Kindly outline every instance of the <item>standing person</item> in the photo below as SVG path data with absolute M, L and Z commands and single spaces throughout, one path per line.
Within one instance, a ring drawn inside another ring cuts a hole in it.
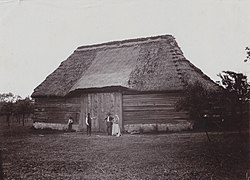
M 68 131 L 72 131 L 72 127 L 73 123 L 74 122 L 72 117 L 69 117 L 68 122 L 67 126 L 68 124 Z
M 107 130 L 108 135 L 112 135 L 112 130 L 113 118 L 110 112 L 108 114 L 107 112 L 107 117 L 105 118 L 106 122 Z
M 88 113 L 86 119 L 87 133 L 88 136 L 91 136 L 91 132 L 92 118 L 90 117 L 90 113 Z
M 120 116 L 116 115 L 114 117 L 112 129 L 112 135 L 117 136 L 117 137 L 121 136 L 121 133 L 119 125 L 119 117 Z

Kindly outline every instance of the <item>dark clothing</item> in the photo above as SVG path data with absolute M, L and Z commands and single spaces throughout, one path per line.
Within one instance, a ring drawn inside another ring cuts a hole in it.
M 110 122 L 107 122 L 107 131 L 108 135 L 112 135 L 112 124 L 114 123 Z
M 92 121 L 91 117 L 87 117 L 87 123 L 90 124 L 91 124 L 91 119 Z
M 68 131 L 72 131 L 72 123 L 69 123 L 68 126 Z
M 91 136 L 91 122 L 92 120 L 90 116 L 88 115 L 86 119 L 87 131 L 87 135 Z
M 87 125 L 87 135 L 90 135 L 91 137 L 91 124 Z
M 107 131 L 108 135 L 112 135 L 112 129 L 113 121 L 113 117 L 111 116 L 106 117 L 108 118 L 104 118 L 106 119 Z

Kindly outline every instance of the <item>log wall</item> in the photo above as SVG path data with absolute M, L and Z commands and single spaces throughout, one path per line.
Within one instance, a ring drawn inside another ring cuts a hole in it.
M 135 127 L 139 125 L 141 127 L 146 127 L 146 124 L 155 126 L 158 125 L 162 125 L 167 124 L 172 126 L 173 125 L 181 127 L 185 127 L 190 128 L 190 123 L 188 123 L 189 116 L 188 112 L 182 111 L 176 111 L 175 106 L 177 101 L 181 94 L 175 93 L 163 93 L 161 94 L 155 93 L 151 94 L 123 94 L 123 118 L 124 126 L 128 128 Z
M 120 119 L 119 124 L 122 130 L 128 131 L 132 131 L 135 129 L 149 129 L 149 131 L 156 129 L 160 131 L 168 131 L 172 128 L 174 130 L 192 128 L 190 123 L 188 123 L 189 116 L 187 112 L 182 111 L 178 113 L 175 109 L 175 104 L 181 94 L 176 93 L 162 93 L 140 94 L 128 94 L 125 92 L 100 92 L 98 93 L 79 93 L 73 97 L 55 98 L 36 98 L 34 120 L 39 123 L 49 123 L 53 125 L 67 124 L 68 117 L 72 116 L 74 120 L 74 125 L 77 130 L 84 131 L 86 130 L 85 120 L 87 113 L 90 113 L 93 118 L 92 123 L 92 130 L 96 132 L 106 132 L 106 124 L 104 120 L 108 112 L 110 112 L 114 115 L 117 114 Z
M 67 124 L 68 119 L 71 115 L 72 116 L 74 120 L 74 124 L 78 124 L 80 115 L 80 102 L 79 98 L 76 97 L 72 98 L 65 98 L 51 97 L 47 98 L 43 97 L 44 98 L 36 98 L 35 101 L 35 106 L 34 121 L 37 122 L 46 123 L 50 123 Z

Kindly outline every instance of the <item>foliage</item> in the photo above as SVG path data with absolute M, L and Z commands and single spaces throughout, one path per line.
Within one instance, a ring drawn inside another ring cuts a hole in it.
M 229 98 L 234 102 L 236 103 L 239 102 L 244 102 L 248 100 L 250 96 L 250 86 L 248 82 L 247 81 L 247 76 L 242 73 L 238 73 L 231 71 L 223 71 L 223 74 L 220 73 L 218 76 L 221 78 L 222 85 L 223 85 Z
M 244 105 L 250 98 L 250 85 L 247 81 L 247 76 L 242 73 L 238 73 L 230 71 L 223 71 L 223 74 L 219 74 L 219 77 L 221 77 L 222 84 L 224 87 L 224 93 L 228 101 L 228 105 L 232 114 L 232 119 L 236 120 L 239 132 L 241 133 L 242 123 L 243 123 Z M 238 116 L 238 111 L 240 114 L 240 116 Z
M 246 59 L 243 61 L 246 62 L 250 60 L 250 48 L 248 47 L 245 48 L 247 54 Z
M 5 102 L 15 102 L 20 99 L 21 99 L 21 97 L 17 95 L 15 95 L 12 93 L 2 93 L 4 94 L 0 94 L 0 103 Z
M 8 124 L 9 127 L 10 125 L 10 118 L 13 113 L 14 108 L 14 104 L 17 100 L 21 98 L 20 96 L 16 96 L 12 93 L 2 93 L 4 94 L 0 94 L 0 115 L 4 115 L 6 116 L 6 120 Z
M 2 93 L 4 94 L 0 94 L 0 115 L 2 115 L 6 116 L 6 120 L 9 126 L 10 124 L 10 117 L 14 115 L 19 121 L 21 116 L 22 117 L 23 123 L 24 126 L 24 121 L 25 117 L 27 117 L 31 114 L 33 113 L 34 105 L 33 100 L 28 97 L 24 99 L 23 100 L 20 96 L 12 94 L 13 93 Z
M 186 88 L 184 92 L 184 96 L 180 99 L 179 100 L 176 105 L 178 111 L 179 110 L 185 110 L 189 111 L 190 116 L 191 120 L 193 120 L 195 124 L 196 123 L 201 119 L 204 112 L 205 111 L 212 108 L 213 104 L 219 103 L 220 102 L 220 98 L 217 98 L 218 96 L 219 91 L 214 91 L 206 89 L 200 82 L 196 82 L 193 84 L 189 84 Z
M 244 105 L 250 98 L 250 86 L 247 80 L 247 76 L 241 73 L 237 73 L 230 71 L 224 71 L 218 75 L 221 79 L 221 83 L 222 87 L 215 91 L 208 90 L 203 87 L 201 83 L 197 82 L 188 86 L 184 92 L 184 96 L 177 103 L 177 110 L 185 110 L 189 111 L 190 117 L 194 124 L 199 126 L 202 122 L 203 115 L 206 114 L 211 117 L 215 115 L 221 117 L 217 120 L 227 119 L 224 123 L 229 128 L 236 125 L 240 133 L 243 120 L 244 109 Z M 212 120 L 216 120 L 214 116 Z
M 4 94 L 0 94 L 0 111 L 1 109 L 0 113 L 3 115 L 11 114 L 9 115 L 11 115 L 13 111 L 13 107 L 14 103 L 20 99 L 22 98 L 19 96 L 15 96 L 14 94 L 10 93 L 2 93 Z
M 33 115 L 34 108 L 34 104 L 33 100 L 28 97 L 24 98 L 26 99 L 21 99 L 17 101 L 16 100 L 15 106 L 14 113 L 17 119 L 20 120 L 21 117 L 22 119 L 23 124 L 24 126 L 25 117 L 29 117 L 32 113 Z

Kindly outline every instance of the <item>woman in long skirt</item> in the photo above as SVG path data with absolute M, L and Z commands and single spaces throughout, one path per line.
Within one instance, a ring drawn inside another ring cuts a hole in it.
M 117 136 L 121 136 L 121 133 L 119 125 L 119 119 L 118 115 L 115 115 L 113 122 L 112 129 L 112 135 Z

